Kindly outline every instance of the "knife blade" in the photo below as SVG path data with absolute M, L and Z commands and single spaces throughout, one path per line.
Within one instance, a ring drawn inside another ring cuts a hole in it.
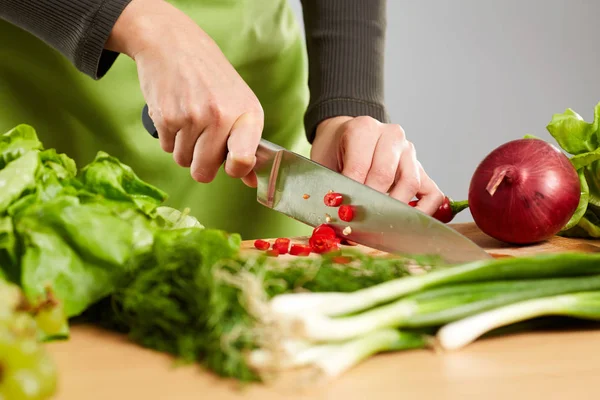
M 490 255 L 472 241 L 449 226 L 422 212 L 404 203 L 304 157 L 261 138 L 256 155 L 257 160 L 254 168 L 257 178 L 257 201 L 267 207 L 312 227 L 327 223 L 334 228 L 339 235 L 367 247 L 398 255 L 437 255 L 448 263 L 460 263 L 492 258 Z M 355 209 L 355 218 L 350 222 L 345 222 L 337 218 L 337 209 L 325 205 L 323 197 L 330 189 L 344 196 L 344 203 L 352 204 Z M 145 128 L 153 137 L 158 138 L 158 134 L 145 105 L 142 114 L 142 121 Z M 343 230 L 350 227 L 350 233 L 344 235 Z M 326 223 L 327 214 L 332 218 Z

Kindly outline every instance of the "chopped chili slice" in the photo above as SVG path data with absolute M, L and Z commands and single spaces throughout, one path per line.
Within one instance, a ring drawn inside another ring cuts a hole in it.
M 257 239 L 254 243 L 254 247 L 259 250 L 268 250 L 270 246 L 269 242 L 261 239 Z
M 312 235 L 324 235 L 329 237 L 334 238 L 336 237 L 336 233 L 334 229 L 330 226 L 326 224 L 322 224 L 318 226 L 313 230 Z
M 343 200 L 343 198 L 342 194 L 333 192 L 328 192 L 324 197 L 324 204 L 330 207 L 336 207 L 340 206 Z
M 333 262 L 339 264 L 347 264 L 351 262 L 353 260 L 349 257 L 345 256 L 336 256 L 332 258 L 332 260 Z
M 287 254 L 289 250 L 290 243 L 290 239 L 288 238 L 277 238 L 273 244 L 272 248 L 276 250 L 281 254 Z
M 291 241 L 289 238 L 277 238 L 274 243 L 274 247 L 275 245 L 280 246 L 289 246 L 289 245 Z
M 410 201 L 408 204 L 413 207 L 415 207 L 416 206 L 418 202 L 417 200 L 412 200 L 414 201 Z
M 310 237 L 309 242 L 312 251 L 319 254 L 325 253 L 330 251 L 339 249 L 340 239 L 336 237 L 332 237 L 321 234 L 317 234 Z
M 352 206 L 348 205 L 343 205 L 339 207 L 338 211 L 338 215 L 340 219 L 346 222 L 349 222 L 353 220 L 354 216 L 354 209 Z
M 311 252 L 311 247 L 306 245 L 297 244 L 293 244 L 290 249 L 289 253 L 291 254 L 289 255 L 300 256 L 308 256 Z
M 266 251 L 267 256 L 274 257 L 278 257 L 279 255 L 279 251 L 276 249 L 270 249 Z

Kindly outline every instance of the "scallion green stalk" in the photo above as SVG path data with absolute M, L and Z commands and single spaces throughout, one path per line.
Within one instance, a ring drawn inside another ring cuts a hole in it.
M 354 315 L 342 317 L 330 317 L 316 313 L 293 314 L 289 316 L 281 315 L 282 320 L 289 318 L 290 331 L 303 340 L 318 342 L 340 341 L 352 339 L 384 328 L 414 328 L 438 326 L 472 315 L 509 304 L 531 299 L 561 294 L 595 290 L 600 290 L 600 275 L 594 276 L 517 281 L 481 282 L 431 289 Z
M 436 270 L 423 275 L 403 277 L 353 292 L 347 293 L 315 293 L 316 299 L 313 301 L 310 293 L 296 294 L 283 294 L 271 298 L 270 307 L 276 313 L 286 313 L 286 309 L 300 313 L 307 312 L 329 316 L 337 316 L 362 311 L 416 292 L 449 284 L 472 283 L 476 282 L 527 279 L 537 279 L 576 276 L 586 276 L 600 274 L 600 254 L 566 253 L 554 253 L 511 258 L 484 260 Z
M 600 320 L 600 291 L 582 292 L 532 299 L 512 304 L 468 317 L 445 325 L 438 331 L 437 340 L 441 348 L 447 350 L 454 350 L 462 348 L 471 343 L 484 334 L 500 327 L 519 322 L 543 316 L 567 316 L 585 319 Z

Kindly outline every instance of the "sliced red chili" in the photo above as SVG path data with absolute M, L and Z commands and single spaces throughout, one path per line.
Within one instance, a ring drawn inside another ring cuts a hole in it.
M 340 206 L 343 201 L 343 197 L 342 194 L 334 192 L 328 192 L 324 197 L 324 204 L 330 207 L 336 207 Z
M 332 258 L 332 260 L 333 262 L 339 264 L 347 264 L 351 262 L 353 260 L 349 257 L 345 256 L 336 256 Z
M 333 250 L 338 249 L 340 240 L 339 238 L 332 238 L 329 236 L 318 234 L 310 237 L 309 240 L 309 244 L 313 252 L 320 254 Z
M 415 207 L 417 205 L 418 201 L 419 200 L 415 200 L 411 201 L 408 203 L 411 207 Z
M 266 251 L 267 256 L 274 257 L 278 257 L 279 255 L 279 251 L 276 249 L 270 249 Z
M 311 247 L 307 245 L 295 244 L 293 244 L 290 249 L 289 254 L 295 256 L 308 256 L 311 252 Z
M 259 250 L 268 250 L 270 246 L 269 242 L 261 239 L 257 239 L 254 243 L 254 247 Z
M 277 238 L 274 243 L 274 246 L 280 246 L 289 247 L 291 240 L 288 238 Z
M 326 224 L 322 224 L 314 228 L 312 235 L 324 235 L 330 237 L 336 237 L 336 233 L 334 229 L 330 226 Z
M 354 216 L 354 208 L 350 205 L 343 205 L 339 207 L 338 211 L 338 215 L 340 219 L 346 222 L 349 222 L 353 220 Z

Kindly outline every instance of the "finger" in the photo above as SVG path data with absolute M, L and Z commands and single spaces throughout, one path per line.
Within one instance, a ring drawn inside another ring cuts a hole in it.
M 411 142 L 406 141 L 400 157 L 400 161 L 397 173 L 398 173 L 398 178 L 394 186 L 390 192 L 390 196 L 403 202 L 408 203 L 416 194 L 420 190 L 421 182 L 419 164 L 416 157 L 416 152 L 414 146 Z
M 255 172 L 253 171 L 252 170 L 249 174 L 242 178 L 241 179 L 243 183 L 252 188 L 256 188 L 257 186 L 257 177 Z
M 362 118 L 360 117 L 353 120 L 344 126 L 340 141 L 341 145 L 342 174 L 360 183 L 365 183 L 366 178 L 371 166 L 376 146 L 381 133 L 379 130 L 381 124 L 376 120 L 369 118 Z
M 261 138 L 263 126 L 263 120 L 262 113 L 248 112 L 241 115 L 232 126 L 227 143 L 228 152 L 225 167 L 225 172 L 232 177 L 237 178 L 241 178 L 247 176 L 252 170 L 256 161 L 256 152 Z
M 212 124 L 200 135 L 194 147 L 193 157 L 190 168 L 191 177 L 198 182 L 207 183 L 212 181 L 216 176 L 220 167 L 225 159 L 226 149 L 226 141 L 227 135 L 223 131 L 221 126 Z
M 393 186 L 396 176 L 401 154 L 404 137 L 398 126 L 392 125 L 388 125 L 385 129 L 377 142 L 371 166 L 366 179 L 365 184 L 381 192 L 386 193 Z
M 183 167 L 190 167 L 194 156 L 195 145 L 203 130 L 196 128 L 192 125 L 188 125 L 177 133 L 175 137 L 173 156 L 174 159 L 177 164 Z
M 160 145 L 163 150 L 168 153 L 173 153 L 175 144 L 175 137 L 178 131 L 183 125 L 179 123 L 180 117 L 176 107 L 162 107 L 151 108 L 149 107 L 149 115 L 152 120 L 157 131 Z
M 435 183 L 420 166 L 421 186 L 416 196 L 419 198 L 416 208 L 427 214 L 432 215 L 435 213 L 442 204 L 444 199 L 444 194 Z

